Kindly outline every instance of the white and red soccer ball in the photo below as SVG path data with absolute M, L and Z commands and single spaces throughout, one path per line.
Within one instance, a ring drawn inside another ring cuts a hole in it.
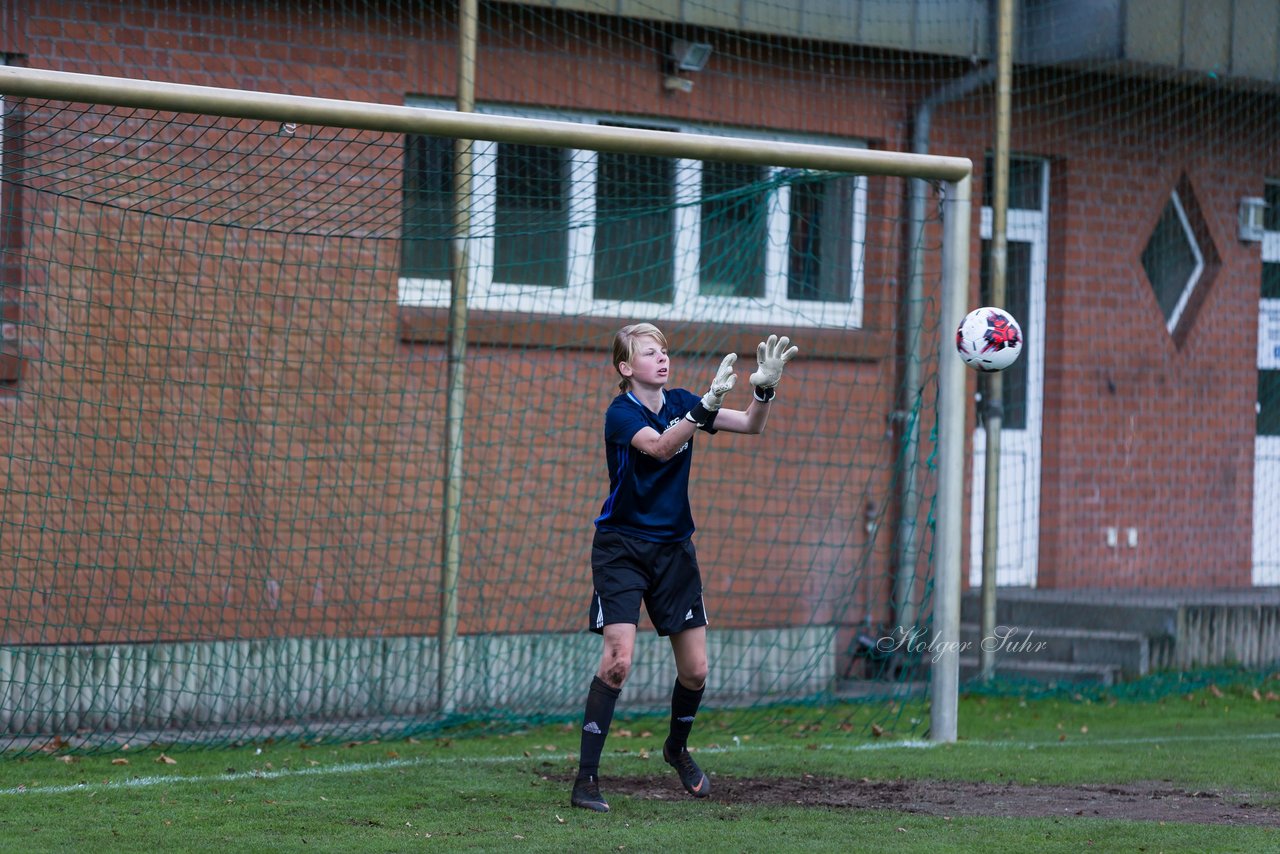
M 956 331 L 956 348 L 961 358 L 969 367 L 982 372 L 992 372 L 1001 371 L 1011 366 L 1020 355 L 1024 342 L 1021 327 L 1012 315 L 1000 308 L 987 306 L 975 309 L 966 316 Z

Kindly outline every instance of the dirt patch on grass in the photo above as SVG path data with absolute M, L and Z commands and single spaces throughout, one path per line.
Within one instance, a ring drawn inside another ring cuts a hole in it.
M 1057 785 L 995 784 L 958 781 L 912 780 L 881 781 L 814 777 L 807 775 L 800 778 L 712 778 L 713 790 L 710 800 L 724 803 L 762 805 L 794 805 L 816 808 L 894 811 L 942 817 L 1071 817 L 1254 826 L 1280 826 L 1280 808 L 1252 804 L 1241 794 L 1189 791 L 1158 783 L 1064 786 Z M 624 795 L 643 800 L 683 800 L 689 798 L 673 776 L 604 778 L 601 785 L 606 795 Z

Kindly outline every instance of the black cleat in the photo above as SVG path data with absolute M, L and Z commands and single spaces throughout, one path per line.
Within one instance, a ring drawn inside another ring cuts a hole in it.
M 575 779 L 571 797 L 571 806 L 603 813 L 608 812 L 610 808 L 600 791 L 598 780 L 594 775 Z
M 682 784 L 689 794 L 698 798 L 704 798 L 709 796 L 711 787 L 708 779 L 693 759 L 686 748 L 673 753 L 664 742 L 663 757 L 666 762 L 677 770 Z

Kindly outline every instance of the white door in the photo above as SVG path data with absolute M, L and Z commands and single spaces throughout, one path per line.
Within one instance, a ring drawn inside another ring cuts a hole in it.
M 1045 286 L 1047 242 L 1048 163 L 1037 160 L 1019 160 L 1012 164 L 1007 229 L 1006 299 L 1003 307 L 1017 318 L 1024 332 L 1024 350 L 1019 360 L 1002 374 L 1003 422 L 1001 432 L 998 503 L 996 583 L 1001 586 L 1035 586 L 1038 554 L 1044 349 Z M 980 416 L 973 440 L 974 454 L 971 501 L 970 584 L 981 585 L 985 480 L 985 428 Z M 987 290 L 988 274 L 987 251 L 992 234 L 992 211 L 984 205 L 981 218 L 983 292 Z
M 1266 231 L 1262 248 L 1262 280 L 1259 307 L 1259 333 L 1257 358 L 1258 384 L 1253 511 L 1253 552 L 1252 581 L 1254 585 L 1280 585 L 1280 231 Z M 1280 197 L 1280 191 L 1268 196 Z

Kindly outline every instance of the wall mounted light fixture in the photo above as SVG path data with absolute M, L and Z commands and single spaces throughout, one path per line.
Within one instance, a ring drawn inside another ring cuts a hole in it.
M 671 42 L 669 56 L 678 71 L 701 71 L 706 65 L 711 55 L 713 49 L 711 44 L 702 42 L 692 42 L 680 39 L 676 39 Z
M 1268 205 L 1265 199 L 1261 197 L 1245 197 L 1240 200 L 1238 215 L 1238 236 L 1241 241 L 1252 242 L 1263 241 L 1265 229 L 1265 216 Z
M 670 44 L 665 60 L 666 70 L 663 82 L 664 89 L 671 91 L 691 92 L 693 87 L 693 81 L 687 77 L 681 76 L 681 72 L 699 72 L 706 66 L 713 50 L 712 45 L 704 42 L 693 42 L 681 39 L 674 39 Z

